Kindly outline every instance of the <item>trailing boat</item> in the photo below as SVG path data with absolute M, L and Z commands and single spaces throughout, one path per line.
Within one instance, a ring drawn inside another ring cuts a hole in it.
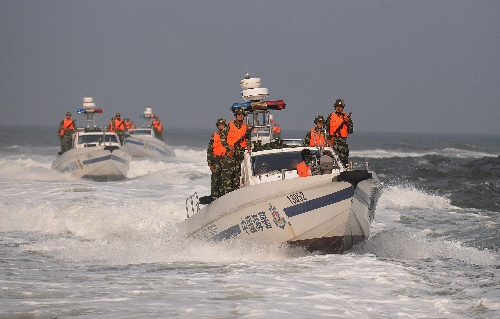
M 116 133 L 105 131 L 95 126 L 95 114 L 102 114 L 102 109 L 96 109 L 92 97 L 84 97 L 83 104 L 84 108 L 76 110 L 78 114 L 82 114 L 84 118 L 84 127 L 80 128 L 73 134 L 73 148 L 59 155 L 52 164 L 52 168 L 62 172 L 68 172 L 75 176 L 83 178 L 87 178 L 98 181 L 115 181 L 124 179 L 127 175 L 131 158 L 129 154 L 123 150 Z
M 152 127 L 152 123 L 154 119 L 154 116 L 151 108 L 146 108 L 143 116 L 140 117 L 144 119 L 143 128 L 129 129 L 124 142 L 124 145 L 128 153 L 135 157 L 147 157 L 158 158 L 175 156 L 175 152 L 173 148 L 165 143 L 162 139 L 159 138 Z
M 240 188 L 214 200 L 209 196 L 199 197 L 197 192 L 186 200 L 187 219 L 180 224 L 179 231 L 183 236 L 213 241 L 246 239 L 302 246 L 311 251 L 319 251 L 325 253 L 342 253 L 370 236 L 370 224 L 374 217 L 376 205 L 382 191 L 381 185 L 375 173 L 368 169 L 368 163 L 364 169 L 353 169 L 352 165 L 345 167 L 331 147 L 315 148 L 286 144 L 281 140 L 271 140 L 264 144 L 258 133 L 265 127 L 271 133 L 270 111 L 285 109 L 285 104 L 282 100 L 274 101 L 261 101 L 265 94 L 263 90 L 259 90 L 252 101 L 251 88 L 247 88 L 242 85 L 248 102 L 233 104 L 232 108 L 243 108 L 248 114 L 246 121 L 253 129 L 258 126 L 257 133 L 248 132 L 253 146 L 251 152 L 245 151 L 241 169 Z M 297 165 L 302 159 L 301 153 L 305 149 L 309 150 L 308 161 L 311 168 L 312 175 L 308 177 L 298 177 Z M 247 82 L 260 83 L 260 79 Z

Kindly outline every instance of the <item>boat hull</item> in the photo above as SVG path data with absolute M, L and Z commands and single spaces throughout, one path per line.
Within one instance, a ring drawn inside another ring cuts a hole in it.
M 320 175 L 251 186 L 238 189 L 214 201 L 181 223 L 180 230 L 183 236 L 220 241 L 234 238 L 258 240 L 302 246 L 312 251 L 320 251 L 324 253 L 340 253 L 351 248 L 355 244 L 368 238 L 370 230 L 370 223 L 373 218 L 377 201 L 381 194 L 381 188 L 377 178 L 375 177 L 356 182 L 340 181 L 330 175 Z
M 102 146 L 72 149 L 58 156 L 52 165 L 52 168 L 64 173 L 68 172 L 77 177 L 82 178 L 87 178 L 98 181 L 117 181 L 126 178 L 131 160 L 131 156 L 126 152 L 117 147 L 112 147 L 108 149 Z
M 131 135 L 125 139 L 124 144 L 125 149 L 131 156 L 136 157 L 146 157 L 159 158 L 166 157 L 175 156 L 175 152 L 173 148 L 168 145 L 164 142 L 154 137 L 149 136 Z

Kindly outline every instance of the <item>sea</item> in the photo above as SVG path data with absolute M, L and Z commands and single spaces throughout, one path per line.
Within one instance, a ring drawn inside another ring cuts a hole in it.
M 500 135 L 479 135 L 354 132 L 349 139 L 351 161 L 359 167 L 369 166 L 379 177 L 383 185 L 383 193 L 378 203 L 369 239 L 341 255 L 327 255 L 294 247 L 254 242 L 206 242 L 176 237 L 177 226 L 187 217 L 186 199 L 196 192 L 201 197 L 210 193 L 210 172 L 206 162 L 206 151 L 211 129 L 165 129 L 166 140 L 175 150 L 176 156 L 162 160 L 133 158 L 126 180 L 112 182 L 99 182 L 77 178 L 50 169 L 60 147 L 56 127 L 0 126 L 0 318 L 335 318 L 500 318 Z M 288 132 L 283 127 L 283 137 L 302 138 L 306 132 Z

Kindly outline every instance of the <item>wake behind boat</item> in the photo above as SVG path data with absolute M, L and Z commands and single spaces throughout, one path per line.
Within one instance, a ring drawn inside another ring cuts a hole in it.
M 246 133 L 251 138 L 253 149 L 245 152 L 241 170 L 240 188 L 213 200 L 206 196 L 199 198 L 196 193 L 186 200 L 187 219 L 181 223 L 179 229 L 183 236 L 207 240 L 215 240 L 246 239 L 302 246 L 312 251 L 320 251 L 326 253 L 342 253 L 370 236 L 370 224 L 374 217 L 376 205 L 382 191 L 381 185 L 375 173 L 368 170 L 368 163 L 364 169 L 346 168 L 331 147 L 315 148 L 284 144 L 281 140 L 275 140 L 265 143 L 258 133 L 265 127 L 268 131 L 264 136 L 271 136 L 270 110 L 283 110 L 285 106 L 284 101 L 262 101 L 267 95 L 267 89 L 260 89 L 260 79 L 247 78 L 241 82 L 243 90 L 242 95 L 247 102 L 233 104 L 232 109 L 241 108 L 250 115 L 246 119 L 253 132 Z M 304 149 L 309 150 L 308 160 L 313 174 L 308 177 L 298 177 L 297 164 L 302 160 L 301 155 Z M 258 89 L 254 95 L 252 89 Z M 252 83 L 249 88 L 246 83 Z M 206 205 L 200 210 L 200 205 Z
M 95 114 L 102 114 L 102 109 L 96 109 L 92 97 L 85 97 L 83 100 L 83 108 L 76 111 L 84 116 L 84 127 L 80 128 L 73 134 L 73 148 L 59 155 L 52 164 L 52 168 L 62 172 L 69 172 L 75 176 L 83 178 L 87 178 L 99 181 L 116 181 L 126 178 L 131 160 L 131 156 L 123 150 L 116 133 L 111 132 L 107 132 L 95 126 Z
M 144 121 L 142 128 L 132 129 L 128 130 L 127 136 L 125 139 L 124 144 L 126 151 L 134 157 L 144 157 L 159 158 L 175 156 L 175 152 L 173 148 L 165 143 L 162 139 L 158 138 L 157 134 L 152 126 L 154 120 L 154 116 L 151 108 L 146 108 L 142 117 Z

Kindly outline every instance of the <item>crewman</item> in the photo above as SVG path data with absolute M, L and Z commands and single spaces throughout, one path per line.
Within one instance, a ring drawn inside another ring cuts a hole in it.
M 316 126 L 310 129 L 310 130 L 306 135 L 304 139 L 304 146 L 312 146 L 323 147 L 327 146 L 327 143 L 326 132 L 323 126 L 324 122 L 324 117 L 320 115 L 319 115 L 315 117 L 314 122 Z
M 224 128 L 220 134 L 221 142 L 226 149 L 226 155 L 224 159 L 222 174 L 223 190 L 223 195 L 239 188 L 240 184 L 241 164 L 243 160 L 245 149 L 250 150 L 250 143 L 247 143 L 248 127 L 244 122 L 246 114 L 241 108 L 234 109 L 235 120 L 230 121 L 228 125 Z
M 112 117 L 108 125 L 108 131 L 111 132 L 115 132 L 114 126 L 115 118 L 116 117 Z
M 221 133 L 226 126 L 226 120 L 220 117 L 216 122 L 217 131 L 213 133 L 209 142 L 207 150 L 207 163 L 210 168 L 211 172 L 211 193 L 212 201 L 224 194 L 222 179 L 222 167 L 224 162 L 224 158 L 226 154 L 226 148 L 222 144 L 220 136 Z
M 311 175 L 311 170 L 309 164 L 310 149 L 304 149 L 301 151 L 301 155 L 302 161 L 298 163 L 296 168 L 297 170 L 297 174 L 301 177 L 307 177 Z
M 121 114 L 120 113 L 116 113 L 115 118 L 113 122 L 113 128 L 114 130 L 117 134 L 120 141 L 120 144 L 123 145 L 124 141 L 125 130 L 125 126 L 124 122 L 121 118 Z
M 125 118 L 124 123 L 125 130 L 128 131 L 130 128 L 131 130 L 131 123 L 129 119 L 130 118 Z
M 59 134 L 58 134 L 61 141 L 61 150 L 58 154 L 62 154 L 67 151 L 73 148 L 73 133 L 75 132 L 76 128 L 75 122 L 72 118 L 70 112 L 67 112 L 65 118 L 60 122 L 59 129 Z
M 152 124 L 153 129 L 155 134 L 155 137 L 161 140 L 163 140 L 163 136 L 162 131 L 163 133 L 163 128 L 162 124 L 159 119 L 158 116 L 154 116 L 154 120 Z
M 345 167 L 348 163 L 349 150 L 347 142 L 348 135 L 353 133 L 353 123 L 350 115 L 343 112 L 345 105 L 344 101 L 341 99 L 337 99 L 334 104 L 335 112 L 332 112 L 328 117 L 326 123 L 326 127 L 329 133 L 329 142 L 332 147 L 338 155 Z

